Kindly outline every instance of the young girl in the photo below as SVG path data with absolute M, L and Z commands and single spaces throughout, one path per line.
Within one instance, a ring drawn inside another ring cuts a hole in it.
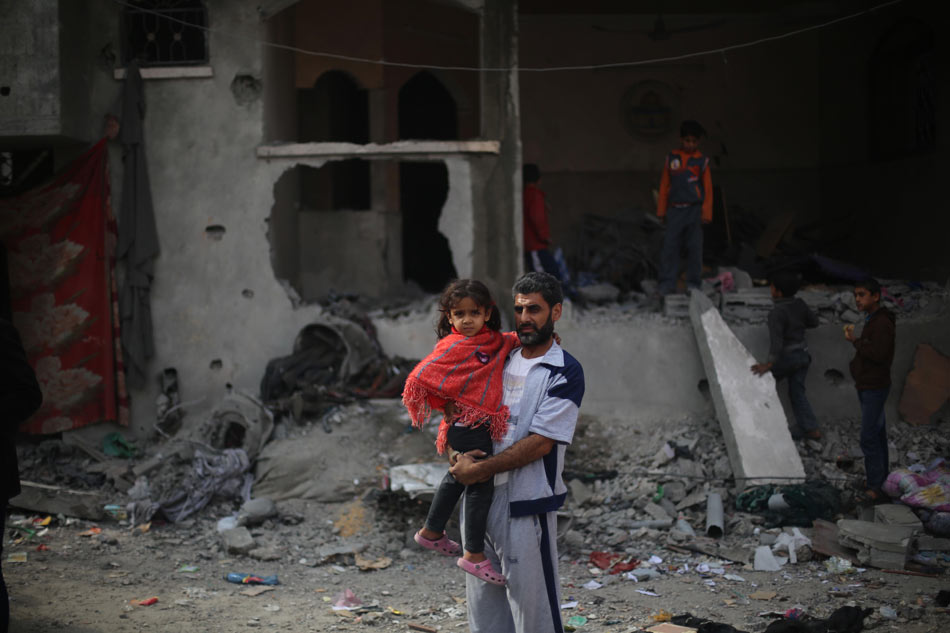
M 477 280 L 464 279 L 449 283 L 439 301 L 440 316 L 436 329 L 439 339 L 433 351 L 414 368 L 406 382 L 403 398 L 414 426 L 423 426 L 434 409 L 444 411 L 436 442 L 439 453 L 444 453 L 446 446 L 459 453 L 479 449 L 490 455 L 492 451 L 492 440 L 502 439 L 507 429 L 509 410 L 502 403 L 502 377 L 505 360 L 512 349 L 520 345 L 516 333 L 500 333 L 500 315 L 487 287 Z M 414 540 L 425 548 L 453 556 L 463 553 L 459 544 L 449 539 L 443 530 L 461 495 L 465 494 L 463 535 L 464 553 L 457 563 L 463 570 L 489 583 L 504 585 L 507 579 L 493 567 L 483 552 L 487 518 L 493 492 L 493 480 L 466 486 L 459 484 L 450 473 L 446 473 L 432 501 L 424 527 L 415 534 Z

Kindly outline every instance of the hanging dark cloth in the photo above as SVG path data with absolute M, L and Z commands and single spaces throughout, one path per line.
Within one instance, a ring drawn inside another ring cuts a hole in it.
M 145 102 L 143 81 L 136 62 L 132 61 L 127 65 L 123 94 L 123 106 L 119 140 L 122 144 L 124 168 L 122 198 L 119 217 L 117 257 L 124 265 L 124 278 L 119 295 L 120 303 L 121 339 L 129 386 L 144 386 L 147 361 L 154 355 L 153 332 L 150 302 L 150 288 L 153 277 L 153 260 L 160 253 L 149 182 L 144 139 Z

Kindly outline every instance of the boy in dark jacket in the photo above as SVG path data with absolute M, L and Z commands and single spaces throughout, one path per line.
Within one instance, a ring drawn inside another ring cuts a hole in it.
M 788 378 L 789 397 L 798 427 L 792 430 L 792 437 L 797 440 L 803 436 L 816 440 L 821 438 L 816 417 L 805 393 L 805 382 L 811 359 L 805 340 L 805 329 L 818 327 L 818 318 L 805 302 L 795 296 L 800 286 L 800 279 L 796 273 L 789 271 L 781 271 L 772 275 L 770 287 L 774 305 L 768 316 L 770 343 L 768 362 L 756 364 L 751 367 L 752 372 L 758 375 L 771 371 L 776 381 Z
M 845 338 L 854 345 L 856 352 L 850 364 L 850 371 L 855 383 L 860 404 L 862 421 L 860 443 L 865 459 L 866 480 L 867 488 L 865 495 L 868 501 L 876 501 L 883 498 L 881 488 L 888 474 L 889 459 L 884 407 L 891 386 L 890 369 L 894 357 L 895 341 L 895 315 L 887 309 L 880 306 L 881 286 L 877 280 L 869 278 L 855 285 L 854 294 L 857 308 L 866 314 L 864 326 L 859 337 L 854 336 L 854 326 L 845 326 Z

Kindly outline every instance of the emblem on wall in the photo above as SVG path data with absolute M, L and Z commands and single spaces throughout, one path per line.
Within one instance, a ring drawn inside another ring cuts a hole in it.
M 633 85 L 624 94 L 621 100 L 621 116 L 624 127 L 630 135 L 644 141 L 658 141 L 673 131 L 678 122 L 679 99 L 674 88 L 665 83 L 654 80 L 644 80 Z

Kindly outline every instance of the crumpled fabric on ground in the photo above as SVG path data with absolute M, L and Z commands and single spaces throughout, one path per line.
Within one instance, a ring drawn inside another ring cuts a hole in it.
M 752 487 L 739 495 L 736 499 L 736 507 L 739 511 L 764 514 L 766 527 L 787 526 L 810 527 L 815 519 L 820 518 L 833 521 L 841 508 L 840 491 L 829 483 L 818 481 L 807 481 L 801 484 L 778 485 L 772 484 Z M 789 507 L 783 510 L 769 510 L 768 499 L 775 493 L 780 493 Z
M 899 498 L 902 503 L 915 508 L 923 508 L 940 512 L 950 512 L 950 468 L 943 458 L 937 458 L 927 468 L 920 472 L 905 468 L 896 469 L 889 474 L 882 487 L 883 491 L 893 498 Z
M 242 448 L 222 450 L 220 454 L 210 454 L 199 449 L 195 451 L 192 470 L 177 491 L 159 502 L 160 509 L 169 521 L 176 522 L 182 520 L 206 506 L 215 496 L 246 501 L 250 498 L 250 493 L 253 477 L 250 472 L 250 461 L 247 454 Z

